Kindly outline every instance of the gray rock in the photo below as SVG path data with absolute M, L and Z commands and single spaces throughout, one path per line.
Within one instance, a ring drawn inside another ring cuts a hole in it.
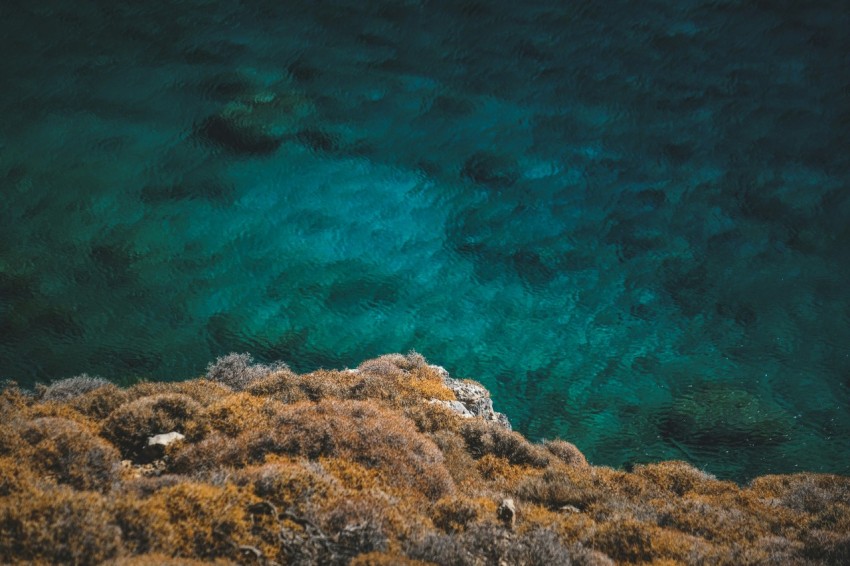
M 176 441 L 184 440 L 185 436 L 177 431 L 155 435 L 148 438 L 148 442 L 145 451 L 145 455 L 149 458 L 156 459 L 160 458 L 164 455 L 167 446 Z
M 174 431 L 174 432 L 159 434 L 148 438 L 148 445 L 149 447 L 157 445 L 165 447 L 175 441 L 182 440 L 186 437 L 184 435 L 178 432 Z
M 477 416 L 489 421 L 494 421 L 510 431 L 512 428 L 507 416 L 494 410 L 489 391 L 482 385 L 474 382 L 455 379 L 441 366 L 432 365 L 430 367 L 436 370 L 441 376 L 445 385 L 454 392 L 458 401 L 444 401 L 440 403 L 464 416 Z
M 503 523 L 507 527 L 511 529 L 514 527 L 516 516 L 516 508 L 513 499 L 509 498 L 505 498 L 501 502 L 497 510 L 498 517 Z

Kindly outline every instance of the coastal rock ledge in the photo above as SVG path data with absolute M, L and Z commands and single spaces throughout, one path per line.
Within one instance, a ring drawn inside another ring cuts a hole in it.
M 18 564 L 192 565 L 197 564 L 437 565 L 782 564 L 850 564 L 850 477 L 808 473 L 757 477 L 745 486 L 720 480 L 682 461 L 637 465 L 630 472 L 589 464 L 577 446 L 561 438 L 533 444 L 511 428 L 506 416 L 495 411 L 488 391 L 479 383 L 450 376 L 446 370 L 413 353 L 384 355 L 349 369 L 294 373 L 285 363 L 258 364 L 247 354 L 230 354 L 211 363 L 203 377 L 181 382 L 140 382 L 124 389 L 102 378 L 81 375 L 26 391 L 8 382 L 0 393 L 0 563 Z
M 495 422 L 508 430 L 512 430 L 512 426 L 505 414 L 495 411 L 489 391 L 482 385 L 470 380 L 461 380 L 452 378 L 442 366 L 429 366 L 440 374 L 445 385 L 454 393 L 456 400 L 448 400 L 432 399 L 428 402 L 441 404 L 466 418 L 480 417 L 485 420 Z

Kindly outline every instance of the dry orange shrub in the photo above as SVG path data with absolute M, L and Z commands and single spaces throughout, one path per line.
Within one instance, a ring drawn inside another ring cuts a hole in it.
M 109 443 L 93 434 L 86 428 L 74 421 L 55 417 L 36 417 L 20 425 L 18 431 L 23 442 L 15 456 L 26 461 L 34 473 L 40 477 L 50 479 L 62 484 L 67 484 L 79 490 L 89 490 L 108 491 L 118 477 L 120 456 L 117 450 Z
M 49 401 L 32 405 L 20 413 L 23 419 L 51 418 L 59 418 L 74 422 L 81 428 L 89 432 L 96 434 L 99 428 L 96 422 L 81 413 L 65 403 L 54 401 Z
M 244 391 L 259 397 L 278 400 L 287 404 L 308 399 L 307 395 L 300 386 L 302 378 L 294 373 L 290 370 L 281 370 L 272 373 L 265 377 L 251 383 Z
M 25 408 L 34 402 L 33 396 L 19 388 L 15 382 L 8 382 L 4 383 L 0 382 L 0 414 L 11 416 L 12 414 Z
M 351 397 L 357 399 L 369 399 L 378 400 L 396 407 L 406 407 L 420 404 L 424 400 L 436 399 L 443 400 L 456 400 L 454 392 L 445 385 L 439 372 L 424 361 L 418 354 L 412 353 L 407 356 L 395 355 L 386 355 L 362 363 L 358 368 L 359 382 L 351 388 Z
M 101 566 L 210 566 L 226 566 L 234 564 L 233 561 L 222 558 L 199 560 L 182 557 L 175 558 L 161 553 L 150 553 L 148 554 L 122 557 L 104 562 Z
M 370 552 L 359 555 L 350 562 L 350 566 L 431 566 L 435 563 L 411 559 L 401 554 L 381 552 Z
M 481 497 L 472 498 L 460 495 L 442 498 L 433 504 L 430 509 L 429 514 L 434 526 L 448 533 L 462 532 L 471 524 L 484 520 L 492 521 L 496 519 L 498 505 L 492 500 Z
M 321 457 L 318 461 L 324 469 L 332 476 L 339 481 L 341 486 L 348 490 L 363 491 L 375 489 L 388 489 L 387 485 L 383 480 L 380 474 L 375 470 L 350 460 L 334 457 Z
M 422 400 L 417 403 L 403 407 L 403 413 L 414 422 L 417 428 L 420 432 L 432 434 L 443 431 L 459 434 L 462 425 L 467 419 L 443 405 Z
M 474 489 L 480 485 L 482 478 L 475 461 L 466 450 L 466 446 L 462 438 L 457 434 L 447 431 L 438 431 L 428 435 L 431 440 L 435 443 L 444 455 L 444 463 L 446 468 L 457 486 L 466 489 Z
M 662 489 L 678 496 L 691 492 L 702 494 L 716 494 L 737 491 L 737 486 L 731 482 L 718 480 L 712 476 L 684 462 L 678 461 L 668 461 L 659 463 L 635 466 L 634 474 L 650 481 Z
M 613 489 L 604 473 L 598 474 L 596 469 L 590 468 L 586 469 L 563 465 L 555 465 L 547 468 L 541 473 L 520 473 L 516 481 L 516 486 L 512 491 L 522 498 L 548 507 L 552 509 L 560 509 L 567 506 L 576 508 L 581 511 L 588 509 L 591 505 L 610 496 Z
M 187 425 L 187 435 L 191 438 L 201 438 L 212 432 L 217 432 L 234 438 L 247 430 L 256 430 L 269 427 L 273 418 L 281 411 L 284 405 L 278 401 L 271 399 L 266 399 L 243 392 L 238 392 L 218 400 L 203 408 L 195 419 Z
M 584 454 L 574 444 L 560 439 L 546 441 L 544 444 L 545 448 L 552 454 L 566 464 L 575 466 L 584 467 L 589 466 Z
M 201 378 L 186 381 L 170 382 L 151 382 L 145 381 L 137 383 L 127 389 L 128 401 L 133 401 L 145 397 L 160 395 L 186 395 L 202 406 L 206 406 L 216 401 L 231 395 L 233 392 L 228 386 Z
M 417 432 L 413 423 L 395 411 L 384 409 L 372 402 L 327 400 L 320 403 L 300 402 L 286 407 L 268 430 L 250 431 L 241 437 L 250 461 L 256 461 L 266 453 L 285 454 L 315 459 L 324 456 L 345 458 L 378 470 L 390 485 L 415 489 L 429 497 L 438 497 L 454 489 L 454 485 L 443 463 L 443 455 L 431 441 Z
M 113 384 L 107 384 L 91 391 L 82 394 L 69 401 L 69 405 L 84 415 L 92 419 L 101 420 L 105 418 L 114 410 L 125 403 L 129 401 L 130 398 L 127 392 Z
M 189 564 L 267 561 L 421 565 L 430 557 L 439 563 L 558 563 L 567 559 L 583 565 L 633 564 L 850 564 L 850 478 L 820 474 L 761 477 L 745 488 L 712 477 L 682 461 L 640 465 L 630 472 L 589 465 L 575 445 L 559 440 L 536 445 L 490 421 L 464 418 L 429 399 L 455 399 L 439 372 L 416 353 L 388 355 L 364 362 L 357 370 L 314 372 L 299 376 L 284 367 L 251 383 L 242 393 L 204 379 L 178 383 L 141 383 L 124 390 L 108 383 L 66 398 L 46 400 L 9 386 L 0 393 L 0 554 L 9 563 Z M 149 477 L 138 477 L 148 436 L 171 431 L 186 432 L 187 440 L 170 446 Z M 496 506 L 510 496 L 518 512 L 513 526 L 500 523 Z M 134 459 L 121 473 L 120 455 Z
M 473 457 L 478 458 L 490 454 L 508 459 L 512 464 L 521 465 L 528 465 L 539 468 L 546 467 L 552 458 L 550 452 L 540 445 L 536 445 L 529 442 L 517 432 L 508 430 L 494 422 L 475 418 L 466 420 L 461 427 L 460 432 L 466 442 L 468 451 Z
M 488 454 L 475 461 L 476 468 L 481 477 L 486 480 L 491 488 L 500 491 L 513 493 L 517 493 L 519 488 L 524 481 L 531 477 L 539 477 L 540 471 L 532 467 L 512 464 L 507 458 L 499 457 L 492 454 Z
M 0 497 L 7 497 L 11 495 L 23 493 L 28 490 L 35 489 L 35 484 L 39 481 L 45 481 L 34 474 L 26 459 L 16 455 L 15 457 L 4 456 L 0 457 Z
M 550 510 L 543 506 L 527 502 L 521 502 L 518 508 L 517 521 L 517 531 L 525 532 L 533 528 L 544 525 L 552 529 L 561 535 L 564 540 L 575 542 L 587 543 L 597 529 L 597 524 L 588 514 L 575 511 Z
M 199 558 L 213 558 L 223 556 L 235 556 L 239 545 L 259 542 L 250 532 L 250 520 L 247 509 L 257 499 L 231 484 L 221 487 L 203 483 L 184 481 L 175 485 L 158 490 L 147 498 L 119 497 L 115 505 L 117 522 L 128 541 L 132 541 L 134 546 L 131 550 L 135 553 L 159 552 L 174 556 L 191 556 Z
M 99 493 L 88 491 L 76 491 L 66 487 L 32 484 L 29 489 L 3 497 L 0 503 L 0 554 L 4 559 L 17 563 L 73 564 L 95 564 L 116 556 L 121 548 L 121 532 L 114 522 L 107 498 Z
M 172 432 L 185 432 L 187 425 L 197 417 L 201 409 L 201 405 L 191 397 L 182 394 L 168 393 L 138 398 L 115 409 L 103 422 L 101 434 L 118 447 L 126 457 L 136 457 L 146 448 L 148 438 L 158 434 Z
M 298 386 L 308 399 L 316 402 L 327 399 L 342 399 L 350 397 L 350 391 L 363 379 L 360 375 L 354 372 L 321 369 L 299 377 L 297 381 Z

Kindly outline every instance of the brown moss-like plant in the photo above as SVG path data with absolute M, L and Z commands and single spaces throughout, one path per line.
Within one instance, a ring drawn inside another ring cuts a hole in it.
M 454 393 L 443 383 L 447 373 L 415 353 L 383 355 L 352 370 L 319 370 L 300 376 L 284 365 L 264 366 L 238 354 L 211 365 L 209 378 L 176 383 L 139 383 L 127 389 L 82 376 L 28 393 L 9 383 L 0 393 L 0 558 L 5 563 L 111 564 L 132 566 L 213 563 L 369 565 L 493 564 L 609 566 L 613 564 L 849 564 L 850 553 L 850 478 L 819 473 L 759 477 L 746 487 L 719 480 L 682 461 L 637 465 L 632 472 L 590 465 L 576 446 L 560 439 L 537 444 L 495 422 L 464 416 L 436 400 L 454 401 Z M 179 431 L 187 437 L 164 448 L 146 448 L 148 436 Z
M 163 394 L 140 398 L 119 407 L 112 412 L 103 423 L 102 433 L 105 438 L 115 444 L 126 457 L 136 457 L 143 451 L 149 437 L 159 434 L 171 432 L 184 432 L 187 425 L 199 414 L 201 407 L 196 401 L 187 395 L 175 394 Z

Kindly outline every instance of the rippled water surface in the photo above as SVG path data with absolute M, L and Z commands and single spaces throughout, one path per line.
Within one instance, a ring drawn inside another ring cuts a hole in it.
M 351 366 L 380 353 L 415 349 L 456 375 L 482 380 L 518 430 L 537 439 L 559 436 L 574 441 L 594 463 L 618 466 L 677 457 L 729 479 L 804 469 L 850 473 L 850 6 L 843 2 L 677 2 L 203 1 L 136 3 L 7 0 L 0 4 L 0 189 L 0 366 L 3 376 L 27 384 L 86 372 L 112 378 L 183 379 L 202 373 L 207 362 L 229 351 L 249 351 L 262 360 L 282 359 L 298 370 Z

